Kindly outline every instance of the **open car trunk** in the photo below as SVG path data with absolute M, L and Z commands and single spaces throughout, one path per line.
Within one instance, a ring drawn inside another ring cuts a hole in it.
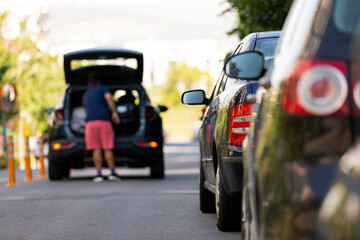
M 117 125 L 113 124 L 114 129 L 116 137 L 121 137 L 134 135 L 138 131 L 140 124 L 140 100 L 138 91 L 134 89 L 122 87 L 122 88 L 109 87 L 112 94 L 117 107 L 117 110 L 121 120 L 121 124 Z M 84 136 L 86 120 L 86 111 L 82 104 L 82 97 L 87 88 L 83 87 L 79 87 L 79 88 L 72 90 L 69 95 L 68 104 L 70 104 L 69 111 L 69 125 L 70 129 L 74 135 L 82 137 Z

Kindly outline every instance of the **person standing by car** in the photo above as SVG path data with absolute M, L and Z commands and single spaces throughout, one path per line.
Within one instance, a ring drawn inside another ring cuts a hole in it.
M 119 181 L 120 179 L 115 171 L 114 155 L 112 150 L 114 149 L 114 140 L 115 134 L 111 124 L 111 120 L 116 124 L 120 124 L 120 119 L 116 109 L 116 106 L 112 98 L 112 95 L 107 87 L 102 85 L 99 76 L 94 72 L 90 72 L 88 79 L 88 90 L 84 93 L 82 101 L 86 109 L 86 116 L 87 122 L 85 128 L 85 142 L 87 150 L 92 150 L 92 156 L 95 167 L 97 171 L 97 176 L 92 180 L 95 182 L 100 182 L 104 180 L 101 172 L 102 166 L 102 149 L 104 152 L 104 157 L 111 172 L 107 179 L 114 181 Z

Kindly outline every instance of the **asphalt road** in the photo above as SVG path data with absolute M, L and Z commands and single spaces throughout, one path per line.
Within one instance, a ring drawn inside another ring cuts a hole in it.
M 70 179 L 62 181 L 51 181 L 38 178 L 39 174 L 38 170 L 32 172 L 34 180 L 33 182 L 24 182 L 25 172 L 20 170 L 16 171 L 17 187 L 5 187 L 8 180 L 7 171 L 0 169 L 0 240 L 6 240 L 77 239 L 134 239 L 138 240 L 145 239 L 176 239 L 241 239 L 240 233 L 226 233 L 218 231 L 215 224 L 216 218 L 215 214 L 202 214 L 199 209 L 198 190 L 198 180 L 199 152 L 197 143 L 189 143 L 187 144 L 167 144 L 165 148 L 166 170 L 166 177 L 162 180 L 153 180 L 148 177 L 149 169 L 130 169 L 118 168 L 118 172 L 122 177 L 122 182 L 106 182 L 93 183 L 92 178 L 95 173 L 93 168 L 72 171 Z

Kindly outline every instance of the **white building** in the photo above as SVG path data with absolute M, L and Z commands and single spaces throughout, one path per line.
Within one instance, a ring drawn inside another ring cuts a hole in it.
M 49 32 L 49 28 L 47 22 L 49 15 L 48 0 L 33 0 L 29 1 L 21 0 L 0 0 L 0 13 L 8 12 L 9 14 L 7 18 L 6 25 L 1 29 L 1 33 L 4 38 L 9 39 L 17 38 L 24 33 L 30 34 L 30 36 L 36 39 L 40 35 L 44 35 Z

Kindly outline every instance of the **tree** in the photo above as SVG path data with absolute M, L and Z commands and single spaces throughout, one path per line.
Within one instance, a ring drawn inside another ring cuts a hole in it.
M 189 66 L 185 63 L 181 62 L 173 62 L 168 72 L 167 83 L 162 87 L 158 89 L 161 91 L 162 101 L 167 103 L 169 105 L 180 105 L 181 95 L 184 91 L 197 88 L 204 89 L 206 92 L 212 86 L 213 82 L 209 72 L 200 71 L 197 67 L 193 67 Z
M 9 13 L 0 14 L 0 87 L 7 82 L 15 84 L 18 90 L 17 105 L 10 117 L 16 117 L 20 111 L 25 111 L 32 117 L 34 129 L 45 130 L 47 116 L 45 108 L 54 106 L 57 102 L 65 85 L 63 78 L 63 72 L 57 56 L 52 56 L 46 52 L 41 51 L 38 46 L 40 41 L 39 37 L 34 39 L 25 30 L 16 39 L 5 39 L 1 34 L 1 30 L 6 24 L 7 17 Z M 23 23 L 21 29 L 26 29 L 25 23 Z
M 150 97 L 155 98 L 154 102 L 165 105 L 169 108 L 167 112 L 162 113 L 163 125 L 164 130 L 169 137 L 192 138 L 196 137 L 197 131 L 195 134 L 194 128 L 202 115 L 202 109 L 206 105 L 192 106 L 181 104 L 181 96 L 184 91 L 195 89 L 202 89 L 207 93 L 207 97 L 212 89 L 214 82 L 208 71 L 202 71 L 196 67 L 192 67 L 183 62 L 173 62 L 170 66 L 167 73 L 167 80 L 164 84 L 155 86 L 151 91 Z
M 238 16 L 237 22 L 237 26 L 228 33 L 230 35 L 234 34 L 238 35 L 240 39 L 253 32 L 257 32 L 277 30 L 281 30 L 286 17 L 293 1 L 294 0 L 226 0 L 231 6 L 221 14 L 224 14 L 235 11 Z

